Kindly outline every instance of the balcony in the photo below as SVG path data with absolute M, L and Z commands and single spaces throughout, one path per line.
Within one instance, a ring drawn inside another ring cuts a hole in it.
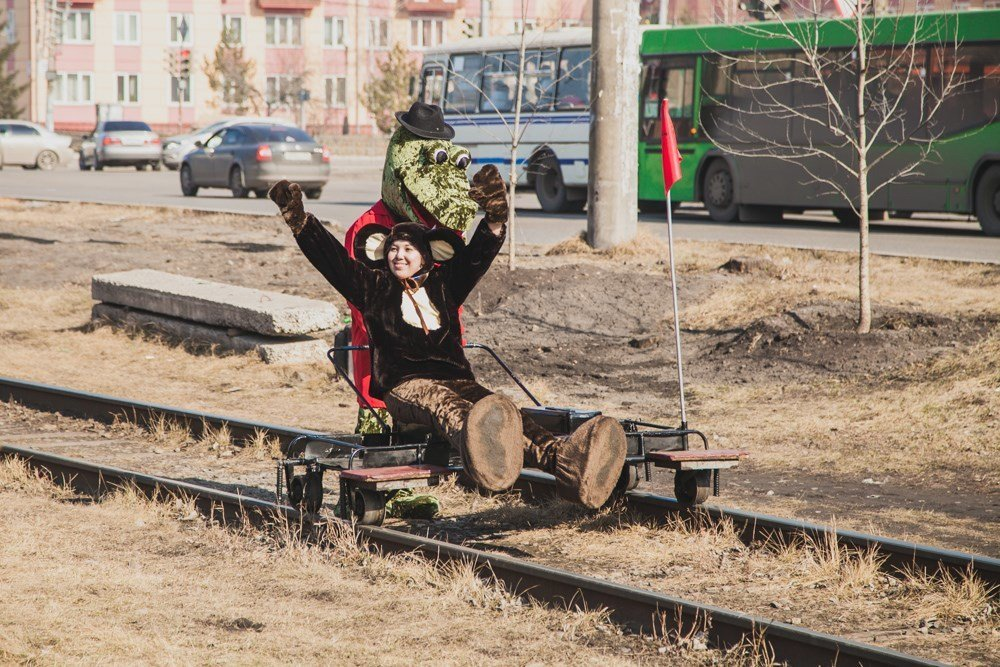
M 308 12 L 316 8 L 321 4 L 321 0 L 257 0 L 258 7 L 265 11 L 301 11 Z
M 403 0 L 403 8 L 410 14 L 433 13 L 437 14 L 446 13 L 454 13 L 459 5 L 458 0 Z

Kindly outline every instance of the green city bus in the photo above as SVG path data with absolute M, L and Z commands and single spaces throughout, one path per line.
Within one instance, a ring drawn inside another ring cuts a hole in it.
M 669 97 L 682 160 L 683 178 L 671 188 L 672 202 L 702 202 L 715 221 L 777 219 L 784 212 L 831 208 L 843 223 L 858 222 L 845 200 L 820 182 L 824 178 L 850 185 L 847 172 L 837 170 L 832 161 L 815 158 L 807 165 L 813 176 L 793 160 L 750 155 L 774 137 L 792 145 L 808 141 L 845 156 L 831 133 L 818 139 L 793 115 L 742 113 L 763 84 L 773 83 L 782 103 L 827 114 L 815 88 L 802 84 L 803 65 L 785 27 L 775 21 L 743 26 L 686 26 L 644 30 L 641 46 L 643 69 L 640 104 L 639 184 L 640 209 L 649 210 L 664 206 L 658 114 L 660 99 Z M 934 150 L 917 172 L 876 192 L 869 203 L 874 218 L 886 210 L 902 218 L 916 212 L 975 214 L 987 235 L 1000 235 L 1000 9 L 911 15 L 881 20 L 874 29 L 872 72 L 911 42 L 910 37 L 917 30 L 915 59 L 905 74 L 917 79 L 899 99 L 898 117 L 878 139 L 910 138 L 879 165 L 871 180 L 876 182 L 919 151 L 922 140 L 934 139 Z M 839 53 L 844 62 L 856 56 L 851 23 L 841 19 L 822 19 L 818 24 L 818 43 L 827 55 Z M 935 90 L 953 73 L 963 84 L 942 103 L 933 122 L 912 135 L 932 102 L 921 90 Z M 853 78 L 847 73 L 831 84 L 845 104 L 851 105 Z M 717 146 L 710 138 L 729 137 Z M 787 22 L 791 29 L 806 22 Z

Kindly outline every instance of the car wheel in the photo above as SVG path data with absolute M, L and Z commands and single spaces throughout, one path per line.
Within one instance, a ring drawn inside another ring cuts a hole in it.
M 703 202 L 713 220 L 723 222 L 733 222 L 738 219 L 739 207 L 735 191 L 735 182 L 728 164 L 724 160 L 718 159 L 712 162 L 706 172 L 703 180 L 702 195 Z
M 162 163 L 158 161 L 150 164 L 151 167 L 153 171 L 161 171 L 162 167 Z
M 138 171 L 142 171 L 146 170 L 147 166 L 145 163 L 139 163 L 134 165 L 134 168 Z
M 245 186 L 243 173 L 241 168 L 237 165 L 232 168 L 229 179 L 229 186 L 234 198 L 247 198 L 249 191 Z
M 1000 236 L 1000 165 L 993 165 L 987 169 L 977 183 L 974 197 L 975 205 L 975 211 L 981 227 L 987 236 Z
M 180 170 L 180 180 L 182 195 L 192 197 L 197 195 L 199 188 L 194 182 L 189 165 L 183 165 Z
M 313 188 L 305 191 L 305 194 L 308 199 L 316 200 L 320 198 L 322 194 L 322 188 Z M 266 190 L 265 195 L 266 197 Z
M 81 151 L 78 159 L 78 163 L 80 171 L 90 171 L 91 167 L 86 161 Z
M 538 174 L 535 178 L 535 186 L 536 196 L 543 210 L 549 213 L 557 213 L 580 212 L 586 204 L 586 199 L 572 199 L 571 194 L 571 189 L 565 185 L 558 161 L 552 155 L 544 158 L 537 163 Z
M 262 199 L 267 198 L 268 189 L 256 189 L 253 191 L 257 199 Z
M 99 155 L 95 151 L 94 158 L 94 162 L 93 166 L 95 171 L 101 171 L 104 169 L 104 165 L 101 163 Z
M 46 171 L 52 170 L 58 165 L 59 161 L 58 156 L 52 151 L 48 150 L 44 150 L 36 157 L 36 166 L 40 169 Z

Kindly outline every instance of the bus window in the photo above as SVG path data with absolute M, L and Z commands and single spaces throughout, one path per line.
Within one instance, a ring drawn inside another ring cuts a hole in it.
M 555 91 L 556 69 L 558 65 L 558 52 L 553 50 L 526 52 L 525 57 L 521 110 L 530 112 L 550 110 L 555 97 Z
M 587 47 L 581 48 L 569 48 L 563 49 L 559 69 L 559 78 L 557 84 L 555 107 L 558 110 L 585 109 L 589 108 L 589 94 L 591 63 L 591 50 Z
M 481 80 L 483 67 L 483 56 L 479 54 L 452 55 L 450 69 L 447 80 L 444 113 L 475 113 L 479 105 Z
M 641 130 L 644 139 L 648 141 L 658 140 L 660 136 L 659 111 L 661 100 L 667 97 L 670 101 L 670 114 L 679 141 L 683 141 L 690 136 L 693 125 L 694 87 L 694 58 L 649 59 L 644 66 L 642 89 Z
M 515 102 L 517 79 L 519 66 L 518 52 L 492 53 L 486 55 L 486 61 L 483 83 L 483 90 L 484 96 L 481 100 L 479 110 L 483 112 L 493 112 L 506 113 L 513 110 Z
M 1000 49 L 996 46 L 968 46 L 959 44 L 956 52 L 955 45 L 942 45 L 930 48 L 928 85 L 930 93 L 925 96 L 925 117 L 934 112 L 929 124 L 929 131 L 934 137 L 947 135 L 982 126 L 1000 119 Z M 934 108 L 950 84 L 953 88 L 950 95 L 945 95 L 935 113 Z
M 441 105 L 444 89 L 444 69 L 435 65 L 434 67 L 425 67 L 422 74 L 420 92 L 418 97 L 423 103 Z

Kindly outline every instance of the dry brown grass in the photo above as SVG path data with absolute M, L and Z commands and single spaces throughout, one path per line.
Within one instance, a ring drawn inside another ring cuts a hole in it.
M 645 232 L 639 232 L 634 240 L 627 243 L 619 244 L 607 249 L 596 250 L 587 244 L 585 231 L 578 236 L 570 238 L 553 245 L 544 253 L 548 256 L 582 255 L 615 259 L 642 257 L 666 258 L 668 250 L 667 244 L 658 238 Z
M 700 644 L 700 637 L 636 637 L 622 634 L 603 610 L 571 611 L 545 608 L 480 578 L 467 562 L 437 567 L 413 555 L 381 555 L 358 543 L 351 529 L 334 526 L 317 542 L 301 540 L 296 526 L 279 526 L 271 532 L 221 529 L 199 518 L 190 499 L 155 503 L 132 489 L 121 489 L 91 504 L 60 502 L 66 493 L 16 462 L 0 462 L 0 519 L 9 533 L 0 548 L 5 577 L 0 580 L 0 658 L 4 663 L 49 664 L 88 662 L 175 664 L 179 663 L 292 662 L 407 664 L 629 664 L 633 661 L 674 665 L 757 665 L 756 652 L 742 649 L 723 655 Z

